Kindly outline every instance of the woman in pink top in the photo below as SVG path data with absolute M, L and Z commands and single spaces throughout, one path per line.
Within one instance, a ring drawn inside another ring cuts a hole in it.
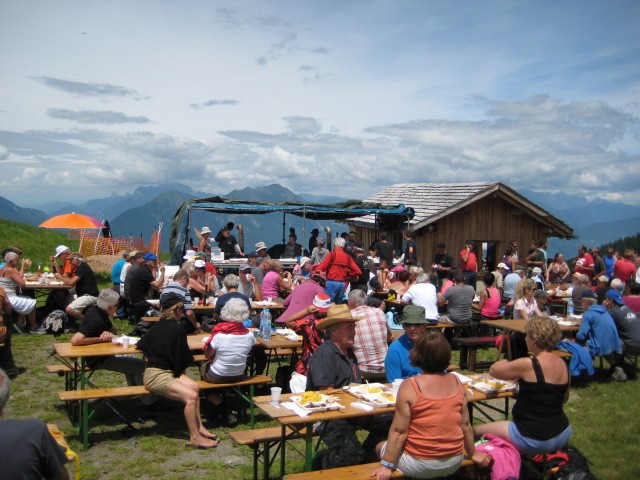
M 275 298 L 279 297 L 279 291 L 291 292 L 291 286 L 285 282 L 280 275 L 282 271 L 282 264 L 277 260 L 269 260 L 267 263 L 267 272 L 264 277 L 262 284 L 262 294 L 263 298 Z
M 501 294 L 497 288 L 493 287 L 495 280 L 495 275 L 492 273 L 485 273 L 483 280 L 486 288 L 481 291 L 479 296 L 480 296 L 479 302 L 477 308 L 480 312 L 482 318 L 494 319 L 503 317 L 502 316 L 499 311 L 501 303 Z
M 451 358 L 451 347 L 440 331 L 426 331 L 416 342 L 410 356 L 412 364 L 421 368 L 424 373 L 405 380 L 401 385 L 397 395 L 394 419 L 386 442 L 380 443 L 376 448 L 381 465 L 370 475 L 378 480 L 388 480 L 396 468 L 411 478 L 433 478 L 449 476 L 458 469 L 466 452 L 478 465 L 487 466 L 491 458 L 480 451 L 476 452 L 467 406 L 466 391 L 456 376 L 445 372 Z

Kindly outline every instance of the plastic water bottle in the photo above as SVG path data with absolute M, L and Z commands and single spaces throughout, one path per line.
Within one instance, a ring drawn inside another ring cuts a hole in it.
M 265 340 L 271 340 L 272 336 L 271 322 L 272 318 L 268 308 L 264 308 L 260 315 L 260 329 L 261 337 Z
M 569 300 L 567 306 L 567 316 L 573 316 L 574 312 L 574 304 L 572 300 Z

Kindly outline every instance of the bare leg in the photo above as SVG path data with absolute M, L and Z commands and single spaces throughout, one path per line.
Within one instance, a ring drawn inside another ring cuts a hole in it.
M 175 400 L 181 401 L 185 403 L 184 414 L 190 435 L 190 440 L 187 445 L 209 448 L 216 446 L 218 442 L 204 437 L 199 431 L 203 427 L 200 420 L 199 411 L 199 388 L 197 383 L 185 375 L 181 375 L 176 383 L 174 383 L 165 394 L 166 397 Z
M 35 308 L 27 315 L 27 319 L 28 319 L 30 324 L 31 330 L 35 330 L 37 329 L 36 312 Z
M 483 435 L 489 433 L 497 436 L 511 443 L 512 443 L 508 430 L 509 424 L 512 422 L 508 421 L 498 421 L 496 422 L 481 424 L 474 428 L 474 437 L 477 439 L 481 438 Z
M 73 308 L 69 305 L 70 306 L 67 306 L 65 310 L 68 315 L 81 322 L 83 318 L 83 314 L 80 311 Z

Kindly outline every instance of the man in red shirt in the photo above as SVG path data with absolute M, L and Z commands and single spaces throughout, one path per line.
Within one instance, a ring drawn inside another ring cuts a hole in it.
M 594 269 L 594 261 L 592 256 L 588 252 L 586 246 L 580 245 L 578 249 L 578 257 L 575 263 L 575 273 L 582 273 L 588 275 L 589 281 L 593 277 Z
M 634 251 L 630 249 L 627 249 L 624 254 L 623 258 L 617 260 L 614 265 L 613 276 L 621 280 L 627 285 L 631 280 L 635 280 L 635 276 L 637 271 L 637 268 L 634 262 Z
M 477 257 L 475 251 L 475 244 L 471 241 L 467 241 L 466 248 L 460 251 L 461 265 L 461 269 L 464 273 L 465 277 L 464 284 L 472 286 L 475 290 L 478 276 L 478 270 Z
M 341 304 L 345 302 L 345 294 L 346 282 L 353 277 L 359 277 L 362 272 L 351 256 L 344 251 L 344 247 L 346 242 L 344 238 L 339 237 L 334 240 L 334 250 L 325 256 L 322 262 L 315 267 L 315 270 L 326 271 L 327 280 L 325 287 L 325 293 L 330 296 L 331 301 L 337 304 Z

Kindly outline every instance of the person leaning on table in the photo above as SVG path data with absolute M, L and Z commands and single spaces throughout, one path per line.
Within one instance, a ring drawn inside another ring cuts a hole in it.
M 97 298 L 97 305 L 88 308 L 78 330 L 71 339 L 71 345 L 76 346 L 82 346 L 100 343 L 111 343 L 113 337 L 117 336 L 117 331 L 110 319 L 110 315 L 114 315 L 117 309 L 120 298 L 118 293 L 109 288 L 100 292 Z M 94 370 L 98 369 L 124 373 L 128 386 L 143 385 L 143 377 L 145 365 L 142 359 L 119 355 L 108 355 L 106 356 L 90 357 L 86 359 L 87 366 Z M 158 398 L 154 395 L 145 395 L 141 397 L 141 404 L 148 406 L 156 402 Z
M 177 294 L 171 293 L 163 297 L 160 302 L 161 310 L 161 320 L 138 342 L 137 347 L 145 354 L 146 366 L 144 377 L 144 385 L 150 391 L 173 400 L 181 401 L 185 404 L 184 413 L 190 436 L 186 446 L 201 449 L 206 449 L 216 447 L 218 442 L 216 436 L 208 431 L 201 422 L 200 413 L 199 384 L 185 374 L 186 368 L 192 364 L 194 360 L 188 345 L 186 332 L 182 326 L 178 323 L 183 314 L 183 300 Z
M 465 388 L 456 376 L 445 372 L 451 360 L 451 347 L 440 331 L 428 331 L 418 338 L 411 352 L 411 362 L 425 373 L 412 377 L 400 385 L 396 401 L 395 414 L 386 442 L 381 442 L 376 448 L 381 464 L 372 474 L 378 480 L 387 480 L 396 468 L 410 478 L 438 478 L 453 474 L 461 465 L 465 452 L 478 464 L 484 466 L 488 465 L 489 459 L 484 453 L 475 451 L 473 432 L 470 422 Z
M 479 438 L 488 433 L 496 435 L 511 443 L 521 452 L 528 455 L 550 452 L 563 447 L 567 444 L 572 433 L 572 428 L 563 410 L 563 405 L 569 397 L 570 378 L 567 364 L 563 359 L 552 353 L 562 334 L 557 323 L 547 316 L 531 317 L 525 324 L 526 343 L 530 356 L 511 361 L 501 360 L 492 365 L 489 372 L 495 378 L 519 383 L 519 393 L 512 410 L 513 421 L 499 421 L 480 425 L 475 428 L 475 437 Z

